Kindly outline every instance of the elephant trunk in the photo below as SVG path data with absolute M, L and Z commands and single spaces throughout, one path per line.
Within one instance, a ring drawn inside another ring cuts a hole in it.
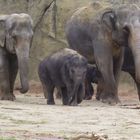
M 69 100 L 70 105 L 75 106 L 77 105 L 77 102 L 78 90 L 81 82 L 79 81 L 77 81 L 74 86 L 72 92 L 71 96 L 70 101 Z
M 140 83 L 140 48 L 139 51 L 139 56 L 138 53 L 134 56 L 135 68 L 135 72 L 136 76 L 135 74 L 136 77 L 135 77 L 138 82 Z
M 133 44 L 132 47 L 132 52 L 134 57 L 135 69 L 135 76 L 137 77 L 135 77 L 138 83 L 139 82 L 140 84 L 140 35 L 139 38 L 135 38 L 134 42 L 131 44 Z
M 29 68 L 28 64 L 29 58 L 29 43 L 27 44 L 25 41 L 24 44 L 25 45 L 22 45 L 16 48 L 16 52 L 18 60 L 18 64 L 20 77 L 21 87 L 20 91 L 21 93 L 25 93 L 29 90 L 28 75 Z M 25 44 L 26 43 L 26 46 Z

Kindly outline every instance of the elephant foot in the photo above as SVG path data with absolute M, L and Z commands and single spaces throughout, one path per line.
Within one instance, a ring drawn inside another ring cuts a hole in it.
M 120 101 L 118 97 L 114 95 L 115 96 L 112 95 L 108 96 L 110 95 L 106 96 L 101 95 L 99 100 L 103 102 L 104 103 L 106 103 L 112 105 L 117 105 L 115 104 L 120 103 Z M 97 97 L 96 99 L 98 99 Z
M 140 102 L 140 93 L 138 93 L 138 96 Z
M 69 103 L 67 99 L 63 99 L 63 105 L 69 105 Z
M 14 95 L 15 94 L 2 94 L 4 95 L 0 95 L 0 100 L 7 100 L 14 101 L 16 99 Z
M 47 104 L 50 105 L 54 105 L 55 103 L 56 102 L 52 101 L 47 100 Z
M 67 103 L 63 102 L 63 105 L 70 105 Z
M 74 102 L 70 103 L 70 106 L 77 106 L 79 104 L 77 102 Z
M 85 95 L 84 100 L 91 100 L 92 98 L 92 96 L 86 96 Z
M 99 96 L 98 96 L 96 96 L 96 100 L 98 100 L 99 102 L 100 98 Z
M 81 103 L 83 99 L 82 98 L 78 98 L 77 101 L 78 105 L 79 104 Z
M 100 93 L 96 93 L 96 100 L 100 100 Z

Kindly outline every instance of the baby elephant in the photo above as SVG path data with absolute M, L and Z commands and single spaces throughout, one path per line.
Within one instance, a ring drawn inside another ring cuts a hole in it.
M 82 56 L 75 51 L 67 48 L 66 48 L 57 52 L 46 58 L 39 64 L 38 73 L 43 87 L 44 93 L 45 98 L 47 98 L 47 104 L 51 105 L 55 104 L 53 94 L 55 86 L 61 94 L 62 96 L 63 105 L 70 105 L 75 106 L 81 102 L 83 100 L 85 91 L 84 82 L 86 74 L 87 68 L 87 59 Z
M 95 68 L 97 67 L 89 64 L 88 64 L 86 76 L 85 81 L 85 95 L 84 99 L 87 100 L 93 99 L 92 98 L 92 97 L 94 93 L 94 89 L 92 85 L 92 83 L 96 83 L 97 85 L 100 75 L 100 74 L 97 68 Z

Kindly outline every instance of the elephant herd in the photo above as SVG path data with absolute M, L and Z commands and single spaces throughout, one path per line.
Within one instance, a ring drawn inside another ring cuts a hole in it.
M 74 13 L 67 22 L 65 32 L 69 47 L 58 51 L 45 58 L 40 63 L 38 67 L 38 73 L 43 89 L 44 95 L 47 100 L 47 104 L 55 104 L 53 95 L 55 87 L 58 91 L 61 94 L 63 105 L 70 105 L 75 106 L 82 102 L 83 99 L 91 99 L 94 92 L 92 85 L 92 83 L 97 83 L 97 88 L 96 99 L 105 103 L 114 104 L 119 103 L 118 90 L 118 84 L 121 70 L 129 73 L 132 77 L 137 85 L 138 95 L 140 100 L 140 8 L 136 5 L 121 5 L 117 7 L 112 7 L 112 5 L 106 4 L 103 5 L 98 2 L 93 2 L 86 6 L 78 9 Z M 15 100 L 15 97 L 13 93 L 14 85 L 18 69 L 20 74 L 21 87 L 20 92 L 23 93 L 27 92 L 29 88 L 28 79 L 28 66 L 30 46 L 33 35 L 33 22 L 31 17 L 28 14 L 22 13 L 21 14 L 1 15 L 0 18 L 0 100 Z

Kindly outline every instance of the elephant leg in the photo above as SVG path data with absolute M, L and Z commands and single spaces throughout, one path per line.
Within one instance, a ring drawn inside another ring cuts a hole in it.
M 55 86 L 53 85 L 51 81 L 46 78 L 46 81 L 42 81 L 42 84 L 45 98 L 47 99 L 47 103 L 48 105 L 52 105 L 55 104 L 54 100 L 54 96 L 53 95 Z
M 41 81 L 43 89 L 45 99 L 47 99 L 47 104 L 51 105 L 55 104 L 53 94 L 54 90 L 54 86 L 52 83 L 52 85 L 47 83 L 46 81 Z
M 42 85 L 44 96 L 47 100 L 47 90 L 46 86 L 47 82 L 46 84 L 46 78 L 45 80 L 46 77 L 44 73 L 45 72 L 40 72 L 39 70 L 38 74 Z
M 46 86 L 44 82 L 41 82 L 42 84 L 43 91 L 45 99 L 47 99 L 47 90 Z
M 102 102 L 111 104 L 118 103 L 119 101 L 118 97 L 117 88 L 115 80 L 113 73 L 112 71 L 112 74 L 110 70 L 109 71 L 110 75 L 107 75 L 109 74 L 105 72 L 104 69 L 101 69 L 102 75 L 103 75 L 103 79 L 104 81 L 102 85 L 103 85 L 103 90 L 100 95 L 100 99 Z M 108 69 L 111 69 L 109 68 L 105 68 L 105 70 Z
M 96 99 L 99 100 L 100 100 L 101 93 L 103 92 L 103 86 L 104 88 L 103 83 L 104 85 L 103 80 L 103 78 L 99 78 L 98 81 L 97 88 Z
M 70 106 L 77 106 L 78 105 L 77 100 L 77 91 L 72 98 L 71 103 L 70 101 Z
M 75 86 L 73 91 L 74 93 L 72 98 L 70 98 L 69 103 L 69 105 L 73 106 L 77 106 L 80 102 L 81 103 L 84 98 L 85 94 L 85 88 L 84 84 L 80 84 Z
M 15 100 L 15 97 L 12 93 L 11 95 L 10 89 L 9 74 L 9 63 L 6 52 L 4 50 L 0 49 L 0 54 L 1 52 L 0 59 L 0 99 L 3 100 L 11 100 L 11 101 Z
M 139 100 L 140 102 L 140 83 L 135 80 L 137 88 L 137 91 Z
M 62 99 L 63 105 L 68 105 L 69 103 L 67 91 L 66 87 L 62 87 L 61 90 Z
M 77 95 L 77 102 L 78 104 L 81 103 L 85 96 L 84 93 L 85 95 L 85 84 L 80 84 Z
M 115 58 L 114 57 L 113 63 L 114 61 L 113 65 L 114 63 L 113 68 L 114 74 L 116 82 L 117 88 L 118 86 L 119 80 L 121 71 L 122 63 L 123 65 L 123 60 L 124 48 L 122 48 L 119 56 Z
M 129 73 L 134 80 L 136 84 L 137 88 L 137 91 L 139 100 L 140 102 L 140 83 L 138 82 L 137 81 L 135 77 L 135 73 L 130 73 L 129 71 Z
M 76 85 L 74 85 L 73 88 L 71 86 L 72 89 L 69 88 L 71 87 L 67 88 L 68 93 L 67 91 L 68 94 L 69 104 L 71 106 L 77 106 L 77 93 L 78 95 L 77 91 L 78 93 L 78 88 L 80 88 Z
M 54 91 L 54 85 L 48 85 L 46 86 L 47 92 L 47 104 L 50 105 L 54 105 L 55 104 L 54 99 L 53 93 Z
M 94 54 L 97 66 L 103 78 L 103 90 L 100 96 L 100 100 L 105 103 L 114 104 L 115 102 L 115 104 L 119 102 L 117 90 L 117 87 L 114 75 L 113 68 L 113 58 L 111 48 L 112 47 L 108 44 L 107 46 L 106 42 L 103 42 L 99 41 L 101 42 L 96 42 L 95 46 L 94 47 Z
M 42 84 L 44 95 L 44 96 L 47 100 L 47 104 L 51 105 L 55 104 L 53 94 L 55 86 L 54 85 L 52 82 L 48 71 L 44 71 L 44 69 L 42 69 L 39 67 L 38 73 L 40 80 Z
M 17 56 L 13 54 L 9 54 L 9 69 L 10 67 L 9 74 L 10 88 L 10 93 L 14 96 L 13 92 L 14 88 L 14 85 L 16 78 L 18 70 L 18 65 Z
M 87 100 L 91 100 L 94 93 L 94 89 L 92 85 L 91 81 L 85 81 L 85 95 L 84 99 Z
M 0 75 L 2 74 L 2 76 L 0 76 L 0 81 L 2 80 L 2 82 L 0 82 L 0 97 L 1 100 L 9 100 L 14 101 L 15 100 L 15 96 L 14 95 L 10 93 L 10 87 L 9 78 L 7 78 L 7 74 L 10 74 L 7 72 L 1 72 Z

